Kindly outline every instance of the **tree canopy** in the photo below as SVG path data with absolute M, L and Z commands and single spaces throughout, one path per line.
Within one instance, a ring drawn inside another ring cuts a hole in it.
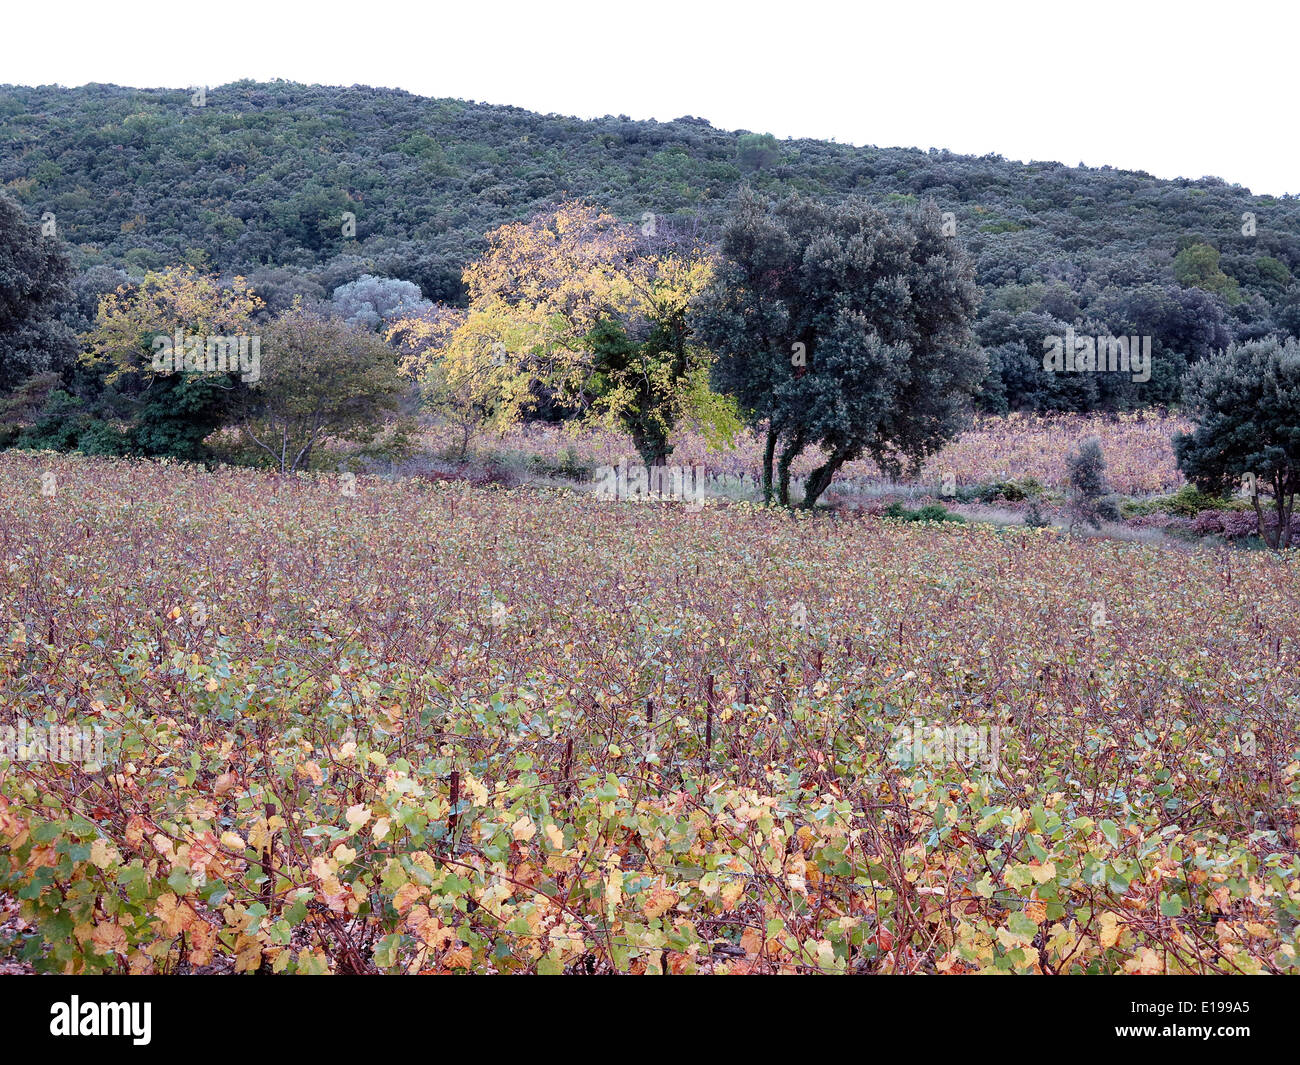
M 29 220 L 21 207 L 7 196 L 0 193 L 0 393 L 13 389 L 30 376 L 61 370 L 78 352 L 73 332 L 59 317 L 59 312 L 73 297 L 72 281 L 75 273 L 66 247 L 55 232 L 43 231 L 42 225 Z
M 760 131 L 725 131 L 689 115 L 666 123 L 609 116 L 589 121 L 450 99 L 428 99 L 398 91 L 242 81 L 208 91 L 203 108 L 192 106 L 189 91 L 87 86 L 78 89 L 6 87 L 0 94 L 0 181 L 33 218 L 52 215 L 78 269 L 108 266 L 133 276 L 182 262 L 227 277 L 245 275 L 271 314 L 289 308 L 295 296 L 318 300 L 365 275 L 418 285 L 422 299 L 463 307 L 472 300 L 462 272 L 490 249 L 487 235 L 577 199 L 598 203 L 616 221 L 663 235 L 689 233 L 703 246 L 713 246 L 743 187 L 774 198 L 793 191 L 830 203 L 857 195 L 886 210 L 933 200 L 970 256 L 981 298 L 976 332 L 992 366 L 977 402 L 986 410 L 1128 409 L 1177 401 L 1183 369 L 1227 344 L 1300 331 L 1300 200 L 1256 195 L 1213 178 L 1166 181 L 1138 172 L 904 149 L 775 138 Z M 1044 340 L 1068 324 L 1093 333 L 1150 334 L 1153 344 L 1152 380 L 1142 383 L 1033 373 Z M 1010 313 L 1015 328 L 985 320 Z
M 1180 468 L 1200 489 L 1223 495 L 1235 489 L 1251 497 L 1264 539 L 1271 547 L 1286 548 L 1291 542 L 1291 521 L 1296 493 L 1300 488 L 1300 341 L 1270 338 L 1233 346 L 1192 368 L 1186 386 L 1187 410 L 1196 425 L 1192 433 L 1175 436 L 1174 447 Z M 1271 496 L 1273 513 L 1265 516 L 1260 496 Z
M 735 396 L 752 425 L 766 427 L 765 492 L 788 504 L 790 463 L 808 447 L 820 447 L 826 459 L 807 480 L 804 504 L 811 507 L 843 463 L 867 454 L 888 472 L 916 466 L 958 430 L 969 401 L 987 372 L 987 365 L 969 330 L 978 297 L 968 261 L 933 209 L 894 219 L 859 199 L 831 206 L 795 195 L 775 203 L 747 194 L 722 239 L 722 265 L 696 316 L 697 333 L 717 357 L 714 374 L 717 389 Z

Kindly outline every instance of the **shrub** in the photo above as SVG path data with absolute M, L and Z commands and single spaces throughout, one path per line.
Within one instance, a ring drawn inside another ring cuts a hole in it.
M 1128 519 L 1126 523 L 1130 528 L 1141 529 L 1158 529 L 1168 531 L 1192 531 L 1193 520 L 1188 518 L 1175 517 L 1162 513 L 1138 514 Z
M 1257 517 L 1254 513 L 1232 512 L 1220 514 L 1222 530 L 1226 539 L 1233 540 L 1240 540 L 1259 533 L 1259 526 Z M 1271 517 L 1273 515 L 1267 515 L 1266 520 Z
M 915 510 L 907 509 L 899 501 L 889 505 L 884 512 L 884 517 L 907 522 L 951 522 L 960 523 L 966 521 L 963 517 L 947 510 L 943 505 L 935 503 L 927 504 Z
M 1177 516 L 1194 518 L 1202 511 L 1220 509 L 1225 501 L 1207 493 L 1201 491 L 1191 484 L 1187 484 L 1171 495 L 1161 500 L 1162 509 Z
M 982 485 L 959 489 L 957 494 L 959 499 L 964 502 L 978 501 L 984 503 L 990 503 L 1000 500 L 1011 502 L 1020 502 L 1030 499 L 1036 499 L 1042 496 L 1044 486 L 1036 477 L 1028 476 L 1019 479 L 1004 481 L 994 481 Z
M 1088 437 L 1067 459 L 1067 469 L 1071 487 L 1078 493 L 1088 499 L 1095 500 L 1107 495 L 1110 490 L 1105 473 L 1105 458 L 1098 437 Z
M 1094 436 L 1083 440 L 1075 451 L 1066 456 L 1071 495 L 1067 509 L 1073 525 L 1082 522 L 1098 529 L 1102 520 L 1120 521 L 1120 513 L 1116 500 L 1111 494 L 1106 472 L 1106 463 L 1099 439 Z
M 1206 510 L 1196 515 L 1191 524 L 1191 530 L 1199 535 L 1224 534 L 1224 524 L 1224 516 L 1222 512 L 1215 510 Z
M 78 438 L 77 450 L 88 455 L 113 456 L 121 457 L 129 453 L 129 440 L 124 432 L 112 424 L 98 420 L 92 420 Z

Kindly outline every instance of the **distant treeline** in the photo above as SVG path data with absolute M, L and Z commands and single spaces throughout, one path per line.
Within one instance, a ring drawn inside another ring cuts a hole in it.
M 327 300 L 335 288 L 366 274 L 412 281 L 431 300 L 463 304 L 462 268 L 484 251 L 486 232 L 572 198 L 586 199 L 664 240 L 713 241 L 743 186 L 776 195 L 794 190 L 830 202 L 856 193 L 887 209 L 933 200 L 971 256 L 981 296 L 976 332 L 991 365 L 979 402 L 987 409 L 1115 409 L 1177 401 L 1183 369 L 1230 342 L 1300 331 L 1300 199 L 1256 196 L 1216 179 L 1163 181 L 1142 173 L 902 149 L 860 148 L 814 140 L 778 141 L 766 134 L 723 131 L 689 115 L 666 123 L 610 117 L 589 121 L 389 90 L 243 82 L 208 90 L 132 90 L 112 86 L 0 88 L 0 187 L 32 216 L 52 220 L 80 272 L 70 326 L 86 329 L 100 294 L 145 271 L 182 263 L 226 276 L 245 275 L 273 313 L 287 309 L 296 295 Z M 1139 384 L 1121 374 L 1044 374 L 1044 340 L 1069 328 L 1079 335 L 1152 337 L 1152 380 Z

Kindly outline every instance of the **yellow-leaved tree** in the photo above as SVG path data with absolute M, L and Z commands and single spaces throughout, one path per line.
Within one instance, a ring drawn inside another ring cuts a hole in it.
M 206 457 L 203 440 L 227 420 L 233 401 L 260 373 L 260 340 L 252 318 L 264 305 L 240 277 L 227 286 L 189 267 L 173 267 L 155 272 L 102 297 L 95 326 L 83 339 L 83 361 L 103 375 L 107 389 L 103 402 L 112 417 L 128 424 L 129 449 L 137 453 L 195 459 Z
M 467 310 L 442 308 L 394 323 L 387 334 L 403 355 L 404 370 L 420 381 L 429 407 L 460 428 L 462 451 L 477 427 L 503 431 L 543 401 L 567 416 L 572 427 L 598 422 L 626 429 L 648 464 L 661 464 L 671 450 L 667 438 L 680 416 L 694 412 L 715 426 L 728 424 L 727 404 L 708 390 L 705 353 L 690 342 L 686 310 L 712 277 L 710 259 L 699 250 L 658 254 L 644 246 L 637 229 L 590 205 L 570 201 L 529 221 L 502 226 L 487 235 L 488 251 L 463 272 L 469 296 Z
M 401 319 L 391 325 L 386 336 L 399 352 L 401 372 L 419 382 L 425 407 L 458 432 L 461 457 L 465 456 L 474 433 L 482 428 L 502 432 L 517 422 L 529 398 L 529 376 L 516 361 L 507 358 L 508 345 L 519 351 L 529 342 L 520 327 L 498 308 L 477 308 L 468 312 L 453 307 L 437 306 L 422 315 Z

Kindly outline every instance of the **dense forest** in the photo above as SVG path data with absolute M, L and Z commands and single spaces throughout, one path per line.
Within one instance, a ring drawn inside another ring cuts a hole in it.
M 462 268 L 484 250 L 486 232 L 569 199 L 587 200 L 664 238 L 712 242 L 744 186 L 773 196 L 795 191 L 830 203 L 855 194 L 889 210 L 932 201 L 973 260 L 980 298 L 976 333 L 991 366 L 978 402 L 987 409 L 1116 409 L 1175 402 L 1184 369 L 1230 342 L 1300 332 L 1300 199 L 1257 196 L 1213 178 L 1167 181 L 1138 172 L 962 156 L 944 151 L 866 147 L 716 129 L 701 117 L 659 122 L 609 116 L 589 121 L 390 90 L 243 82 L 208 90 L 137 90 L 113 86 L 0 88 L 0 188 L 35 218 L 54 219 L 79 273 L 69 325 L 84 332 L 102 294 L 148 270 L 184 263 L 226 277 L 245 275 L 273 313 L 288 308 L 296 294 L 318 300 L 365 274 L 408 280 L 430 300 L 463 305 Z M 1081 333 L 1152 336 L 1153 378 L 1139 386 L 1123 375 L 1041 373 L 1042 340 L 1069 327 Z

